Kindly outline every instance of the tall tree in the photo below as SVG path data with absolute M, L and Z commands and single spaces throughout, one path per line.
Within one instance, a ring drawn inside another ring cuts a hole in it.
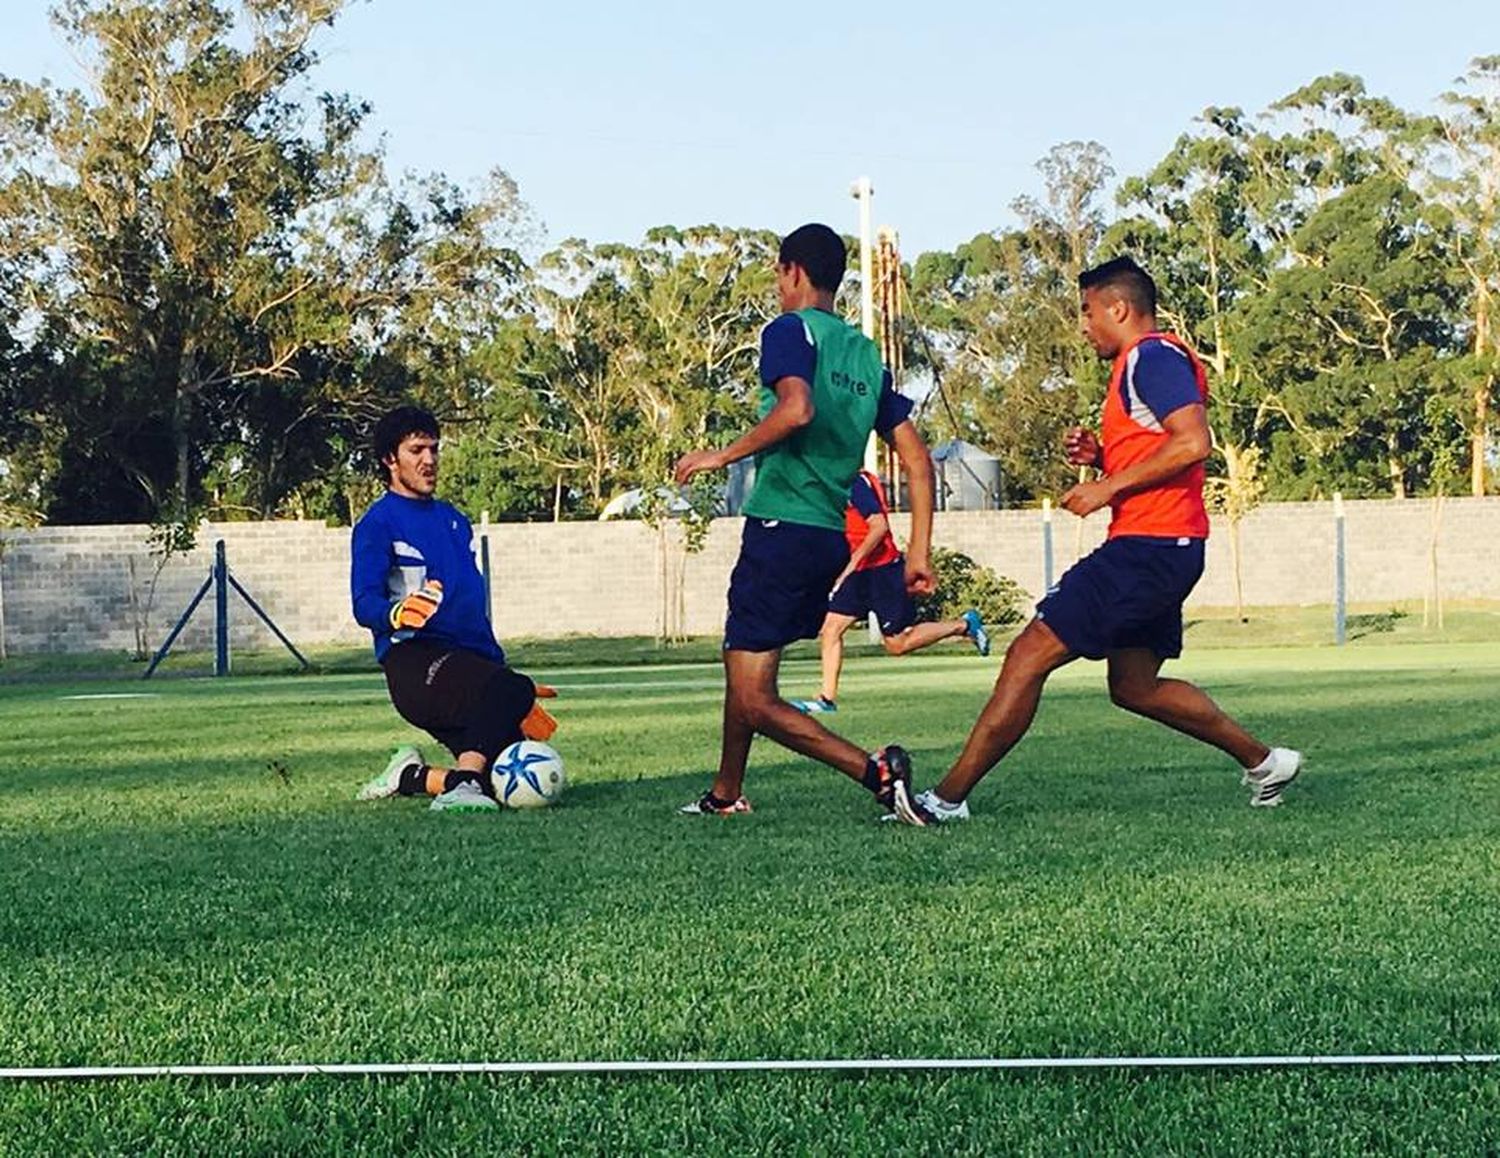
M 1487 492 L 1487 460 L 1491 450 L 1492 415 L 1500 400 L 1500 264 L 1500 55 L 1475 58 L 1456 89 L 1443 95 L 1450 112 L 1441 122 L 1444 141 L 1451 152 L 1451 167 L 1434 181 L 1438 197 L 1450 208 L 1453 216 L 1456 258 L 1465 276 L 1471 362 L 1468 386 L 1469 485 L 1472 495 L 1481 496 Z
M 1256 342 L 1252 367 L 1284 402 L 1283 415 L 1299 439 L 1283 441 L 1270 460 L 1274 471 L 1299 477 L 1301 484 L 1404 497 L 1425 484 L 1444 428 L 1432 426 L 1427 396 L 1447 390 L 1451 378 L 1443 362 L 1454 353 L 1454 319 L 1458 298 L 1450 230 L 1442 213 L 1417 190 L 1430 146 L 1432 124 L 1367 93 L 1358 78 L 1337 75 L 1316 80 L 1273 105 L 1272 114 L 1291 126 L 1270 143 L 1283 181 L 1268 185 L 1269 218 L 1280 225 L 1275 257 L 1264 288 L 1247 307 Z
M 227 501 L 256 513 L 270 513 L 310 475 L 333 464 L 317 449 L 337 445 L 356 418 L 367 366 L 394 337 L 420 286 L 444 284 L 445 246 L 505 214 L 505 206 L 461 203 L 428 189 L 409 199 L 385 183 L 379 156 L 357 143 L 368 106 L 343 95 L 308 96 L 314 35 L 335 20 L 346 0 L 243 0 L 235 7 L 209 0 L 67 0 L 55 17 L 91 74 L 87 93 L 6 79 L 0 88 L 0 246 L 24 271 L 36 314 L 63 335 L 52 385 L 31 407 L 32 449 L 56 467 L 46 485 L 49 516 L 75 520 L 151 518 L 168 507 L 184 508 L 246 473 L 259 476 Z M 481 246 L 457 244 L 465 262 L 496 264 L 492 236 Z
M 1255 211 L 1260 175 L 1258 137 L 1240 109 L 1210 107 L 1198 118 L 1201 128 L 1178 138 L 1168 155 L 1145 176 L 1124 181 L 1118 198 L 1130 215 L 1113 225 L 1105 247 L 1133 252 L 1150 271 L 1161 289 L 1163 323 L 1192 343 L 1202 356 L 1209 374 L 1209 421 L 1223 484 L 1232 494 L 1246 491 L 1254 458 L 1246 454 L 1264 434 L 1273 400 L 1247 373 L 1243 304 L 1263 286 L 1267 273 L 1268 222 Z
M 665 485 L 677 454 L 721 432 L 738 434 L 750 412 L 759 330 L 773 310 L 775 237 L 767 232 L 706 227 L 652 229 L 640 246 L 569 241 L 540 258 L 529 278 L 527 316 L 506 330 L 507 352 L 494 363 L 503 386 L 487 403 L 489 438 L 498 452 L 529 458 L 547 477 L 566 480 L 569 508 L 596 514 L 616 490 Z
M 996 454 L 1004 471 L 1008 496 L 1018 498 L 1054 493 L 1068 485 L 1069 471 L 1055 451 L 1061 430 L 1094 409 L 1102 379 L 1078 334 L 1076 276 L 1096 255 L 1105 224 L 1101 194 L 1112 174 L 1106 152 L 1095 142 L 1072 142 L 1053 149 L 1038 165 L 1046 187 L 1042 200 L 1023 198 L 1013 206 L 1024 223 L 1022 228 L 978 236 L 952 253 L 924 253 L 913 266 L 911 297 L 914 321 L 931 338 L 929 356 L 942 382 L 936 405 L 928 402 L 924 419 L 941 435 L 965 438 Z

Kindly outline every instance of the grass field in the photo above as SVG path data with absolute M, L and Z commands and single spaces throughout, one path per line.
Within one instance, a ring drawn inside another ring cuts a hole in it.
M 714 665 L 579 667 L 587 646 L 520 649 L 520 663 L 563 687 L 557 712 L 572 785 L 562 807 L 535 813 L 441 817 L 414 800 L 356 804 L 351 794 L 406 732 L 368 670 L 301 679 L 26 682 L 0 686 L 0 1066 L 294 1062 L 1415 1053 L 1500 1051 L 1500 648 L 1489 642 L 1379 646 L 1373 637 L 1346 649 L 1238 646 L 1199 650 L 1177 666 L 1268 739 L 1305 749 L 1308 769 L 1279 811 L 1253 811 L 1221 756 L 1109 707 L 1098 667 L 1078 665 L 1055 677 L 1031 737 L 974 795 L 975 821 L 934 833 L 878 824 L 870 801 L 844 779 L 761 742 L 751 758 L 752 817 L 692 820 L 673 811 L 705 786 L 716 752 L 720 680 Z M 1453 1069 L 272 1080 L 0 1085 L 0 1153 L 169 1153 L 770 1152 L 1055 1153 L 1493 1152 L 1500 1143 L 1500 1068 Z M 996 664 L 952 653 L 852 663 L 837 726 L 860 743 L 904 742 L 928 784 L 957 751 Z M 787 691 L 812 691 L 812 665 L 788 664 Z

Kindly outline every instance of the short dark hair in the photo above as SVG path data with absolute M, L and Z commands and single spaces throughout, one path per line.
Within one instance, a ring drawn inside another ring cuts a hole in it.
M 810 223 L 797 228 L 780 242 L 778 261 L 783 266 L 798 265 L 804 269 L 814 287 L 831 292 L 837 291 L 846 269 L 847 251 L 844 242 L 834 230 L 823 224 Z
M 1157 290 L 1153 279 L 1130 256 L 1120 256 L 1081 273 L 1078 279 L 1080 292 L 1092 289 L 1108 288 L 1126 300 L 1137 314 L 1155 317 L 1157 302 Z
M 414 434 L 426 435 L 435 439 L 439 437 L 439 425 L 434 415 L 425 409 L 411 405 L 403 405 L 392 410 L 380 418 L 375 427 L 371 446 L 377 472 L 384 478 L 388 473 L 386 460 L 394 456 L 401 443 L 408 437 Z

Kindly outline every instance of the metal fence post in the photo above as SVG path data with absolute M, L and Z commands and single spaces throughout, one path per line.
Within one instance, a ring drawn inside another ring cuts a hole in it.
M 215 676 L 227 676 L 230 671 L 230 658 L 228 612 L 228 593 L 226 547 L 224 539 L 216 541 L 213 574 L 215 594 Z
M 1051 498 L 1043 498 L 1042 504 L 1043 558 L 1043 593 L 1050 591 L 1053 587 L 1054 569 L 1052 508 Z
M 1335 527 L 1335 589 L 1334 632 L 1336 645 L 1342 646 L 1346 643 L 1347 627 L 1346 588 L 1345 519 L 1341 493 L 1335 492 L 1333 496 Z

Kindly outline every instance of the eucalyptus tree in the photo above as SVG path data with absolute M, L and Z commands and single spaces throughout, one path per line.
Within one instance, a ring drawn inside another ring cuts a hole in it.
M 1467 304 L 1467 341 L 1470 359 L 1466 375 L 1466 425 L 1469 441 L 1469 489 L 1474 496 L 1486 494 L 1488 458 L 1492 451 L 1493 414 L 1500 403 L 1500 54 L 1473 59 L 1465 76 L 1443 97 L 1449 112 L 1439 122 L 1449 165 L 1434 175 L 1435 194 L 1452 212 L 1455 256 L 1463 274 Z
M 1433 421 L 1432 398 L 1450 395 L 1460 293 L 1450 218 L 1421 191 L 1430 155 L 1433 123 L 1368 94 L 1359 78 L 1336 75 L 1317 79 L 1273 105 L 1262 146 L 1279 160 L 1270 170 L 1284 179 L 1268 183 L 1266 216 L 1281 227 L 1265 286 L 1247 306 L 1252 370 L 1281 401 L 1283 417 L 1296 436 L 1274 445 L 1269 466 L 1274 477 L 1298 480 L 1294 492 L 1339 489 L 1404 497 L 1428 483 L 1434 458 L 1451 435 L 1449 424 Z
M 666 485 L 672 460 L 688 447 L 737 435 L 752 417 L 759 330 L 774 313 L 774 234 L 703 226 L 652 229 L 640 245 L 567 241 L 541 257 L 528 274 L 523 315 L 496 335 L 494 387 L 487 404 L 487 435 L 495 450 L 525 458 L 569 495 L 560 507 L 596 514 L 616 491 Z
M 1039 496 L 1065 489 L 1071 473 L 1057 451 L 1061 431 L 1071 423 L 1094 418 L 1103 376 L 1078 335 L 1076 275 L 1096 257 L 1105 227 L 1102 193 L 1112 174 L 1106 151 L 1095 142 L 1071 142 L 1054 148 L 1038 165 L 1044 179 L 1043 199 L 1020 198 L 1014 205 L 1022 226 L 980 235 L 949 253 L 923 253 L 912 268 L 912 303 L 915 322 L 930 338 L 929 356 L 942 387 L 925 406 L 924 422 L 936 436 L 960 437 L 993 452 L 1001 462 L 1011 498 Z
M 1209 420 L 1217 461 L 1211 466 L 1230 493 L 1243 493 L 1249 487 L 1255 459 L 1250 453 L 1272 423 L 1277 400 L 1248 372 L 1244 304 L 1264 288 L 1276 225 L 1255 208 L 1263 199 L 1262 143 L 1241 109 L 1210 107 L 1198 117 L 1198 128 L 1179 137 L 1167 155 L 1146 175 L 1125 180 L 1117 196 L 1127 214 L 1110 229 L 1105 247 L 1133 253 L 1153 275 L 1162 296 L 1159 312 L 1163 325 L 1177 332 L 1199 351 L 1209 375 Z
M 352 446 L 359 419 L 381 407 L 380 390 L 408 384 L 382 371 L 423 294 L 445 299 L 429 316 L 448 312 L 451 291 L 505 278 L 510 264 L 496 238 L 516 206 L 508 190 L 488 190 L 470 201 L 435 187 L 399 190 L 387 183 L 379 151 L 361 143 L 369 106 L 349 96 L 312 92 L 315 36 L 336 19 L 346 0 L 66 0 L 54 17 L 89 77 L 85 90 L 7 79 L 0 83 L 0 254 L 24 276 L 34 328 L 54 339 L 53 364 L 28 401 L 22 437 L 9 446 L 10 457 L 49 467 L 36 491 L 50 518 L 76 520 L 143 518 L 207 502 L 267 514 Z

